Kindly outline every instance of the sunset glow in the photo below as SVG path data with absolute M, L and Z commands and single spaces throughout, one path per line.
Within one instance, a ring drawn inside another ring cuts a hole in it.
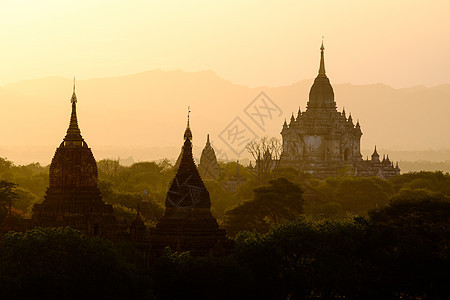
M 124 75 L 155 69 L 192 71 L 211 70 L 231 82 L 252 86 L 273 86 L 284 85 L 315 76 L 311 71 L 316 69 L 317 50 L 321 37 L 325 36 L 329 59 L 328 66 L 335 83 L 349 82 L 354 84 L 383 83 L 396 87 L 406 87 L 421 84 L 429 86 L 448 83 L 450 40 L 450 28 L 447 14 L 450 9 L 450 3 L 444 0 L 428 1 L 304 1 L 232 1 L 220 2 L 202 1 L 90 1 L 19 0 L 15 1 L 0 1 L 0 35 L 2 39 L 0 85 L 22 80 L 51 76 L 76 77 L 83 79 Z

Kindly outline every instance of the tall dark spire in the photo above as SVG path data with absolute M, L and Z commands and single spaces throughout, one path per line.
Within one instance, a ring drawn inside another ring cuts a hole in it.
M 183 148 L 181 152 L 179 165 L 175 176 L 166 195 L 164 215 L 159 220 L 155 228 L 150 229 L 149 240 L 151 247 L 151 251 L 156 258 L 161 255 L 167 246 L 177 251 L 181 252 L 190 251 L 192 256 L 203 255 L 223 249 L 223 251 L 232 247 L 225 236 L 225 231 L 219 228 L 217 221 L 211 213 L 210 209 L 211 205 L 210 196 L 208 191 L 201 178 L 194 161 L 192 153 L 191 133 L 189 127 L 189 117 L 188 124 L 185 135 Z M 216 162 L 217 167 L 220 169 Z
M 324 48 L 325 50 L 323 43 L 323 36 L 322 38 L 322 44 L 320 48 L 321 52 L 320 66 L 319 70 L 318 77 L 326 77 L 325 65 L 324 60 Z
M 77 98 L 75 91 L 75 79 L 74 77 L 73 89 L 73 93 L 71 98 L 72 108 L 71 116 L 68 130 L 66 135 L 64 139 L 64 142 L 79 142 L 83 141 L 83 139 L 81 135 L 81 132 L 78 125 L 77 116 L 76 110 Z
M 209 194 L 200 176 L 194 161 L 192 151 L 192 141 L 191 143 L 192 135 L 189 126 L 186 130 L 190 135 L 185 134 L 184 140 L 185 139 L 177 172 L 168 192 L 166 198 L 166 207 L 174 206 L 177 207 L 193 206 L 206 207 L 210 208 L 210 201 Z

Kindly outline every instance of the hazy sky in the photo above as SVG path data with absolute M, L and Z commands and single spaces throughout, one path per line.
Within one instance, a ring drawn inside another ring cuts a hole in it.
M 264 85 L 279 86 L 315 76 L 317 70 L 321 35 L 325 36 L 326 68 L 333 83 L 348 82 L 358 84 L 382 82 L 397 88 L 421 84 L 431 86 L 450 82 L 450 23 L 449 18 L 450 0 L 416 1 L 412 0 L 368 1 L 220 1 L 134 1 L 92 0 L 86 1 L 38 0 L 0 0 L 0 85 L 27 79 L 51 76 L 77 77 L 83 79 L 131 74 L 152 69 L 195 71 L 209 69 L 232 82 L 252 86 Z

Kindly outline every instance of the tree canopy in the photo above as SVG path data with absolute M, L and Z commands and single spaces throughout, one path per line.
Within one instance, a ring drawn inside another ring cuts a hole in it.
M 111 242 L 95 238 L 90 238 L 67 226 L 66 228 L 36 228 L 25 233 L 19 233 L 11 232 L 4 236 L 0 246 L 0 297 L 4 299 L 32 299 L 37 298 L 58 299 L 107 299 L 147 297 L 152 296 L 149 278 L 139 267 L 126 261 L 119 251 Z
M 228 233 L 232 235 L 243 230 L 256 230 L 259 232 L 267 232 L 272 224 L 278 224 L 288 220 L 292 220 L 299 216 L 303 211 L 303 201 L 302 196 L 303 192 L 300 186 L 287 180 L 286 178 L 277 178 L 279 179 L 269 181 L 268 185 L 258 187 L 254 189 L 254 196 L 252 200 L 246 201 L 227 211 L 224 220 L 224 226 Z
M 6 215 L 8 210 L 12 205 L 14 201 L 14 200 L 18 198 L 18 194 L 15 192 L 16 184 L 5 180 L 0 180 L 0 223 L 4 219 Z

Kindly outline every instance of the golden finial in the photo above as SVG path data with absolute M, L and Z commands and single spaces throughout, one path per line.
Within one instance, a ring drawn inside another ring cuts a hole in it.
M 320 63 L 319 73 L 318 77 L 326 77 L 325 67 L 324 62 L 324 50 L 323 39 L 324 37 L 322 35 L 322 43 L 320 48 L 321 52 L 321 56 Z
M 190 111 L 190 106 L 188 106 L 187 123 L 187 125 L 184 136 L 185 141 L 187 139 L 192 140 L 192 133 L 190 129 L 190 115 L 191 109 Z
M 190 106 L 188 106 L 187 122 L 187 127 L 189 127 L 190 114 L 191 110 L 190 112 Z
M 77 99 L 75 91 L 75 77 L 74 75 L 73 86 L 73 94 L 71 99 L 71 103 L 77 103 Z

